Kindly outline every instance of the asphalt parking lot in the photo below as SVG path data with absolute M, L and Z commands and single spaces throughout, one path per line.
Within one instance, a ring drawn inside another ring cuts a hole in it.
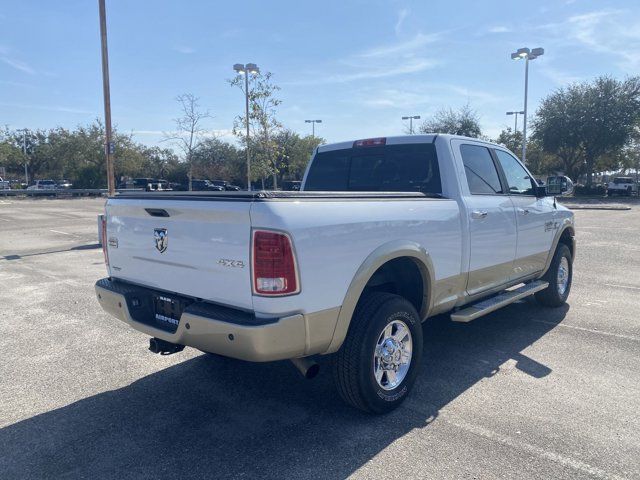
M 315 478 L 319 479 L 360 478 L 640 478 L 640 205 L 628 211 L 576 210 L 578 247 L 572 292 L 567 307 L 550 311 L 526 300 L 466 325 L 452 323 L 442 316 L 426 322 L 422 373 L 410 398 L 396 412 L 380 417 L 365 415 L 340 403 L 326 368 L 314 381 L 305 381 L 289 363 L 253 364 L 211 357 L 191 349 L 168 357 L 147 352 L 148 338 L 103 313 L 94 297 L 93 283 L 105 275 L 101 249 L 97 245 L 96 214 L 102 210 L 104 199 L 32 200 L 0 199 L 0 454 L 0 478 Z

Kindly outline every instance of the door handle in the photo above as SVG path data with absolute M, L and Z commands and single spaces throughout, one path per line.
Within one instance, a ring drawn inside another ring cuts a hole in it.
M 519 208 L 518 211 L 523 215 L 527 215 L 531 212 L 527 209 L 525 209 Z
M 483 219 L 487 217 L 488 216 L 488 212 L 487 211 L 474 210 L 471 214 L 472 218 L 477 219 Z

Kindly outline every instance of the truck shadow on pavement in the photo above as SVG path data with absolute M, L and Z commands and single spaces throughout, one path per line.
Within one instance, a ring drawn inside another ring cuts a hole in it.
M 123 388 L 102 393 L 0 429 L 0 470 L 2 478 L 309 478 L 339 479 L 350 475 L 393 442 L 415 429 L 427 426 L 447 404 L 482 380 L 495 375 L 506 361 L 513 359 L 519 369 L 536 378 L 548 375 L 551 370 L 520 353 L 563 320 L 569 307 L 551 310 L 523 301 L 468 324 L 455 324 L 443 316 L 431 319 L 424 325 L 425 343 L 422 372 L 409 399 L 397 410 L 386 416 L 365 415 L 342 404 L 332 384 L 326 358 L 321 358 L 321 375 L 313 381 L 304 380 L 288 362 L 253 364 L 203 355 L 145 377 Z

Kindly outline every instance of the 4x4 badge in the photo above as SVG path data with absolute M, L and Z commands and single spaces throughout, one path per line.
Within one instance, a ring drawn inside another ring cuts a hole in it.
M 154 231 L 155 244 L 156 248 L 160 253 L 164 253 L 168 247 L 168 233 L 166 228 L 155 228 Z

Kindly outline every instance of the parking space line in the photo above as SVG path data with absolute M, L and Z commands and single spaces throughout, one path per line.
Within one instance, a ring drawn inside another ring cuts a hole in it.
M 622 480 L 624 477 L 608 472 L 577 459 L 549 450 L 543 448 L 515 438 L 507 436 L 486 428 L 461 421 L 441 417 L 444 422 L 471 433 L 496 442 L 512 448 L 523 450 L 535 455 L 547 459 L 564 466 L 591 476 L 602 479 L 607 479 Z
M 556 323 L 542 320 L 532 320 L 533 322 L 546 324 L 561 327 L 569 328 L 588 332 L 598 334 L 637 341 L 640 341 L 640 337 L 603 331 L 582 327 L 560 323 Z
M 77 235 L 69 233 L 56 230 L 50 229 L 50 231 L 56 233 L 65 235 L 72 236 L 76 237 Z
M 617 288 L 631 289 L 634 290 L 640 290 L 640 287 L 623 285 L 605 283 L 604 285 Z

